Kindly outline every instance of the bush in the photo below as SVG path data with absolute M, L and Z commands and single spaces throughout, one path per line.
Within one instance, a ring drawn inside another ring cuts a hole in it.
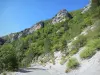
M 76 47 L 77 48 L 83 47 L 86 43 L 87 38 L 83 35 L 82 35 L 78 36 L 78 38 L 74 41 L 73 41 L 72 45 Z
M 12 71 L 13 70 L 17 70 L 18 68 L 18 63 L 16 55 L 14 49 L 13 51 L 13 46 L 10 44 L 6 44 L 3 46 L 2 47 L 0 50 L 0 68 L 1 72 L 3 70 L 8 70 Z
M 77 59 L 75 58 L 70 58 L 67 64 L 68 69 L 74 69 L 78 67 L 79 65 L 79 63 Z
M 65 64 L 65 62 L 71 57 L 67 56 L 65 57 L 64 55 L 61 59 L 60 63 L 61 65 Z
M 75 50 L 72 50 L 68 53 L 71 55 L 73 55 L 77 53 L 78 51 L 78 49 L 73 49 Z
M 100 39 L 94 39 L 93 41 L 93 39 L 87 42 L 87 48 L 83 51 L 80 53 L 80 57 L 85 59 L 88 58 L 92 57 L 92 56 L 97 52 L 95 51 L 100 49 Z
M 88 42 L 87 46 L 90 47 L 91 47 L 97 50 L 98 49 L 100 49 L 100 39 L 92 39 L 92 40 Z
M 88 48 L 86 49 L 80 53 L 80 57 L 85 59 L 88 58 L 92 57 L 96 52 L 95 49 L 91 48 Z
M 62 65 L 68 60 L 66 59 L 62 59 L 60 62 L 61 66 Z

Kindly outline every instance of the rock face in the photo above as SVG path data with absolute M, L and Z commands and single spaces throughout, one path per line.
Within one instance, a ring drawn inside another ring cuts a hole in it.
M 11 42 L 20 38 L 21 37 L 25 36 L 32 33 L 37 30 L 43 27 L 44 27 L 44 22 L 42 21 L 40 22 L 39 22 L 34 25 L 30 28 L 28 28 L 20 32 L 15 33 L 11 33 L 11 34 L 3 37 L 4 39 L 8 38 L 10 41 Z M 9 42 L 9 41 L 8 40 L 8 42 Z
M 84 8 L 82 12 L 81 11 L 82 14 L 89 10 L 92 6 L 93 7 L 95 8 L 96 6 L 100 6 L 100 0 L 90 0 L 89 4 L 85 7 Z
M 29 34 L 41 28 L 42 27 L 44 27 L 44 21 L 43 23 L 42 21 L 38 23 L 33 26 L 29 29 L 29 33 L 27 34 Z
M 83 14 L 91 8 L 92 0 L 90 0 L 89 4 L 83 8 L 83 11 L 81 13 Z
M 1 38 L 0 39 L 0 45 L 3 45 L 5 42 L 5 40 Z
M 52 20 L 52 24 L 54 24 L 64 21 L 68 18 L 69 19 L 73 18 L 72 17 L 68 12 L 66 9 L 61 10 L 60 13 L 59 11 L 57 15 L 56 13 L 56 15 Z

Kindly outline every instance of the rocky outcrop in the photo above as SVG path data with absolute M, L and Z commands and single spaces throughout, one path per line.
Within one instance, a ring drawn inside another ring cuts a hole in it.
M 44 27 L 44 21 L 43 23 L 42 21 L 32 26 L 29 30 L 28 34 L 29 34 L 41 28 L 42 27 Z
M 5 40 L 1 38 L 0 39 L 0 45 L 3 45 L 5 42 Z
M 83 11 L 81 13 L 83 14 L 91 8 L 92 0 L 90 0 L 89 4 L 83 8 Z
M 39 22 L 34 25 L 30 28 L 28 28 L 22 31 L 16 33 L 12 33 L 9 35 L 3 37 L 3 38 L 8 40 L 8 42 L 11 42 L 20 38 L 21 37 L 25 36 L 32 33 L 37 30 L 43 27 L 44 27 L 44 22 L 42 21 L 40 22 Z
M 37 30 L 43 27 L 44 27 L 44 22 L 42 21 L 40 22 L 39 22 L 34 25 L 30 28 L 28 28 L 16 34 L 15 38 L 17 38 L 17 39 L 21 37 L 21 36 L 25 36 L 32 33 Z
M 57 15 L 56 13 L 56 15 L 52 20 L 52 24 L 54 24 L 65 21 L 67 19 L 71 19 L 72 17 L 68 12 L 66 9 L 61 10 L 60 13 L 59 11 Z
M 90 0 L 89 4 L 85 7 L 84 7 L 82 12 L 81 13 L 83 14 L 87 11 L 92 7 L 96 8 L 94 7 L 99 6 L 100 6 L 100 0 Z

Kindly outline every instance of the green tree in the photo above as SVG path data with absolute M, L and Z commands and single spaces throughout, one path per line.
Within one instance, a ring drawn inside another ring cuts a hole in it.
M 0 66 L 1 70 L 14 70 L 18 69 L 17 57 L 16 56 L 13 46 L 10 44 L 5 44 L 5 45 L 1 47 L 0 52 Z

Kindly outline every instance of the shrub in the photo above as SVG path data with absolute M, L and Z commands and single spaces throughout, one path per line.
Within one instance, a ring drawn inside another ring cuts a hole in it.
M 64 55 L 61 59 L 60 64 L 62 65 L 71 57 L 67 56 L 65 57 Z
M 83 47 L 86 43 L 86 39 L 87 40 L 85 36 L 83 35 L 82 35 L 78 36 L 78 37 L 74 42 L 73 40 L 73 44 L 71 45 L 73 45 L 77 48 Z
M 74 69 L 78 67 L 79 65 L 79 63 L 77 59 L 75 58 L 70 58 L 67 64 L 68 69 Z
M 93 39 L 87 42 L 87 48 L 83 51 L 80 53 L 80 57 L 85 59 L 88 58 L 92 57 L 96 52 L 96 50 L 100 49 L 100 39 L 94 39 L 93 41 Z
M 92 57 L 95 53 L 96 52 L 95 49 L 91 48 L 88 48 L 86 49 L 80 53 L 80 57 L 85 59 L 88 58 Z
M 15 51 L 12 49 L 14 49 L 12 45 L 10 44 L 6 44 L 3 46 L 2 47 L 0 50 L 0 67 L 1 71 L 4 70 L 11 70 L 11 71 L 19 69 L 18 68 L 18 63 Z
M 91 47 L 97 50 L 98 49 L 100 48 L 100 39 L 93 39 L 89 41 L 87 45 L 89 47 Z
M 88 17 L 84 19 L 85 24 L 92 25 L 91 17 Z
M 60 63 L 62 65 L 66 62 L 65 59 L 65 57 L 62 57 Z
M 75 50 L 72 50 L 68 53 L 71 55 L 73 55 L 77 53 L 78 51 L 78 49 L 73 49 Z

